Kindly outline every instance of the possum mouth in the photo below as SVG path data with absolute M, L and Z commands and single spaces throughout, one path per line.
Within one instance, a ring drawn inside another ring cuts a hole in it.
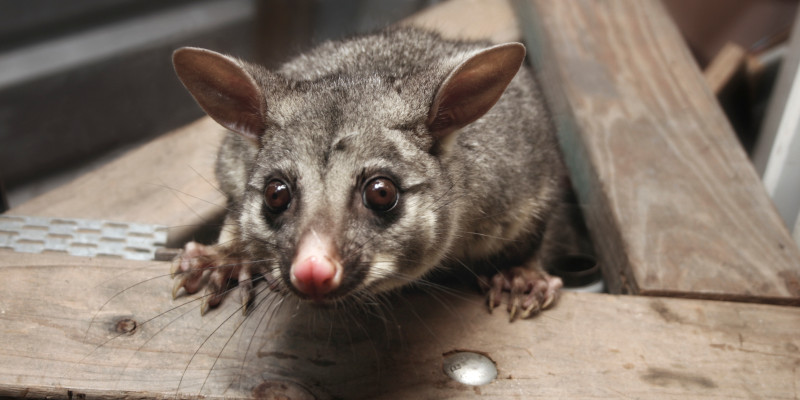
M 283 284 L 288 287 L 292 295 L 296 297 L 305 303 L 321 308 L 330 308 L 335 306 L 340 303 L 348 301 L 356 298 L 356 293 L 360 291 L 358 288 L 361 282 L 341 286 L 334 291 L 320 296 L 312 296 L 302 292 L 295 288 L 289 280 L 283 280 Z
M 358 257 L 348 257 L 351 259 L 340 266 L 342 275 L 338 287 L 329 292 L 316 295 L 306 293 L 294 285 L 291 278 L 291 265 L 290 261 L 280 269 L 280 284 L 283 288 L 282 291 L 291 295 L 308 304 L 321 308 L 334 307 L 343 303 L 375 300 L 376 295 L 404 286 L 404 282 L 399 281 L 390 277 L 380 277 L 380 272 L 375 277 L 375 271 L 383 271 L 380 267 L 376 267 L 374 262 L 368 264 Z M 391 276 L 392 272 L 383 272 Z

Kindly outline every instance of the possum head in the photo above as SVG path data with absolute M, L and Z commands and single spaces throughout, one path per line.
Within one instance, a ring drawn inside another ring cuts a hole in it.
M 368 296 L 412 283 L 441 263 L 457 237 L 458 208 L 447 206 L 458 196 L 457 183 L 446 161 L 453 153 L 458 130 L 482 116 L 495 104 L 523 62 L 524 46 L 512 42 L 465 54 L 461 59 L 430 66 L 422 76 L 404 78 L 404 84 L 427 86 L 404 92 L 395 79 L 372 74 L 339 73 L 309 81 L 295 81 L 253 65 L 205 49 L 187 48 L 176 50 L 173 60 L 180 79 L 208 115 L 225 127 L 244 136 L 258 151 L 248 175 L 239 207 L 239 239 L 253 261 L 265 265 L 264 270 L 295 295 L 321 303 L 356 296 Z

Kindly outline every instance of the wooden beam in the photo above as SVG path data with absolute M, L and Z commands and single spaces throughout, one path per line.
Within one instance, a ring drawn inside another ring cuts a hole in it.
M 225 131 L 207 116 L 195 122 L 153 141 L 74 181 L 11 209 L 8 214 L 69 218 L 95 219 L 165 225 L 169 227 L 168 246 L 181 247 L 202 225 L 217 223 L 224 211 L 225 199 L 218 191 L 213 169 L 217 149 Z M 518 40 L 519 34 L 510 5 L 507 1 L 460 0 L 442 3 L 402 22 L 435 29 L 450 37 L 487 38 L 499 42 Z
M 718 96 L 729 83 L 739 74 L 743 75 L 745 71 L 745 64 L 747 53 L 745 49 L 739 45 L 733 42 L 728 42 L 717 54 L 703 72 L 706 82 L 713 93 Z
M 29 12 L 41 19 L 58 13 L 58 9 L 71 8 L 60 17 L 76 13 L 94 3 L 106 10 L 96 10 L 85 16 L 75 15 L 77 21 L 97 21 L 98 25 L 82 27 L 56 37 L 0 52 L 0 144 L 0 173 L 8 186 L 13 187 L 44 173 L 56 171 L 71 163 L 78 163 L 119 145 L 140 142 L 189 123 L 203 115 L 172 72 L 170 55 L 176 47 L 189 45 L 223 49 L 237 56 L 245 56 L 252 45 L 252 0 L 171 2 L 115 0 L 102 2 L 88 0 L 71 6 L 53 5 L 56 10 L 33 8 Z M 2 18 L 20 21 L 21 15 L 4 6 Z M 127 17 L 119 19 L 125 9 L 144 11 Z M 47 35 L 53 27 L 44 26 L 38 33 Z M 0 48 L 11 43 L 0 38 Z
M 180 246 L 204 224 L 209 224 L 219 220 L 225 211 L 225 197 L 217 189 L 213 169 L 216 153 L 225 131 L 209 118 L 205 117 L 196 122 L 156 139 L 94 171 L 10 210 L 8 214 L 66 218 L 80 218 L 164 225 L 169 227 L 168 245 Z
M 505 312 L 487 314 L 481 296 L 474 292 L 408 293 L 391 301 L 396 305 L 377 314 L 348 318 L 327 312 L 308 312 L 287 301 L 273 314 L 268 300 L 244 320 L 235 301 L 228 301 L 201 318 L 196 296 L 170 300 L 166 263 L 132 263 L 119 260 L 3 253 L 0 257 L 0 397 L 119 398 L 123 397 L 244 398 L 291 393 L 293 398 L 455 398 L 479 396 L 490 398 L 600 398 L 643 397 L 657 399 L 711 398 L 740 398 L 748 394 L 760 398 L 795 398 L 800 360 L 800 308 L 695 300 L 566 293 L 556 308 L 537 318 L 509 323 Z M 498 365 L 498 379 L 487 385 L 472 388 L 451 381 L 442 371 L 443 355 L 455 350 L 470 350 L 488 355 Z M 116 333 L 135 325 L 131 334 Z
M 450 398 L 479 396 L 500 399 L 519 397 L 566 398 L 613 397 L 682 398 L 797 397 L 800 309 L 713 301 L 565 293 L 556 308 L 535 319 L 508 323 L 506 313 L 486 314 L 481 296 L 473 291 L 410 293 L 392 299 L 393 308 L 357 317 L 296 307 L 293 302 L 273 303 L 265 292 L 258 297 L 266 301 L 243 320 L 234 297 L 201 318 L 196 296 L 171 300 L 167 264 L 0 252 L 0 397 L 117 398 L 123 397 L 252 398 L 283 395 L 292 398 Z M 221 196 L 215 191 L 210 167 L 222 131 L 206 118 L 126 156 L 58 190 L 14 210 L 26 214 L 194 226 L 218 212 Z M 485 386 L 469 387 L 454 383 L 442 371 L 443 355 L 454 350 L 471 350 L 487 354 L 499 368 L 499 379 Z M 455 0 L 432 9 L 446 20 L 474 21 L 466 31 L 504 29 L 514 21 L 490 18 L 495 28 L 480 26 L 481 17 L 508 6 L 507 2 Z M 204 199 L 184 205 L 192 196 L 174 199 L 176 189 Z M 109 189 L 122 184 L 120 192 Z
M 610 289 L 615 293 L 631 293 L 791 304 L 800 304 L 800 254 L 765 191 L 667 13 L 659 1 L 572 1 L 514 0 L 532 60 L 539 73 L 555 115 L 561 142 Z
M 501 43 L 521 40 L 521 34 L 510 2 L 506 0 L 453 0 L 440 3 L 399 23 L 408 24 L 436 31 L 448 38 L 467 40 L 487 40 L 497 43 Z

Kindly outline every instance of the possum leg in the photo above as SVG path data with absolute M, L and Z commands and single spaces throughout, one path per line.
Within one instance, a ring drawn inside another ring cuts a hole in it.
M 201 315 L 209 309 L 218 306 L 232 287 L 238 284 L 241 296 L 241 303 L 245 314 L 254 297 L 254 286 L 252 282 L 251 264 L 244 262 L 243 258 L 237 255 L 233 239 L 235 234 L 229 230 L 232 225 L 226 224 L 228 228 L 223 230 L 217 245 L 205 245 L 195 242 L 189 242 L 173 261 L 171 272 L 172 277 L 176 279 L 171 293 L 175 299 L 182 287 L 189 294 L 197 293 L 205 284 L 205 292 L 201 301 Z
M 565 189 L 564 198 L 557 205 L 548 223 L 542 239 L 541 247 L 534 257 L 522 265 L 499 272 L 490 278 L 483 277 L 478 281 L 487 293 L 487 301 L 490 312 L 502 303 L 504 292 L 509 292 L 508 311 L 512 321 L 516 318 L 527 318 L 553 305 L 563 284 L 562 280 L 545 272 L 543 265 L 552 265 L 555 260 L 568 255 L 579 255 L 590 256 L 594 254 L 591 241 L 575 196 L 567 177 L 562 183 Z
M 515 267 L 499 272 L 490 278 L 482 278 L 478 281 L 487 293 L 487 304 L 490 312 L 502 303 L 503 293 L 508 292 L 508 298 L 507 309 L 509 313 L 510 321 L 528 318 L 553 305 L 563 284 L 560 278 L 551 276 L 545 272 L 536 259 L 525 266 Z

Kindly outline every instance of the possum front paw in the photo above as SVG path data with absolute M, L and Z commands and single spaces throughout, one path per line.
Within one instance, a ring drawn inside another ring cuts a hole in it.
M 516 267 L 496 273 L 492 278 L 483 277 L 479 278 L 479 284 L 487 293 L 487 303 L 490 314 L 502 301 L 504 292 L 508 292 L 508 299 L 507 308 L 511 322 L 518 318 L 523 319 L 528 318 L 553 305 L 563 284 L 561 278 L 551 276 L 539 267 Z
M 231 288 L 238 284 L 240 289 L 242 309 L 244 314 L 254 297 L 254 289 L 250 264 L 244 263 L 242 259 L 224 247 L 210 246 L 190 241 L 174 259 L 170 273 L 175 280 L 172 291 L 173 298 L 177 298 L 179 292 L 182 287 L 188 294 L 196 293 L 205 285 L 206 289 L 201 301 L 200 311 L 202 315 L 209 309 L 219 305 Z

